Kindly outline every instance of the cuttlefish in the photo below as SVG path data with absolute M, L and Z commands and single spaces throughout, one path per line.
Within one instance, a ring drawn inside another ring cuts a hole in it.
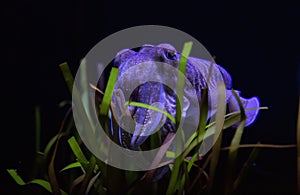
M 183 56 L 171 45 L 165 43 L 157 45 L 144 45 L 138 49 L 124 49 L 118 52 L 114 60 L 114 66 L 119 69 L 119 73 L 118 77 L 119 81 L 115 87 L 115 91 L 112 99 L 117 105 L 116 112 L 117 118 L 123 117 L 122 123 L 126 123 L 124 116 L 130 117 L 136 124 L 127 125 L 131 132 L 125 131 L 121 126 L 117 129 L 120 145 L 132 150 L 137 150 L 147 139 L 151 134 L 159 128 L 161 139 L 163 140 L 169 132 L 176 132 L 176 125 L 165 114 L 146 107 L 132 106 L 124 106 L 126 90 L 131 89 L 129 101 L 151 105 L 165 111 L 175 118 L 176 116 L 176 91 L 171 89 L 162 82 L 167 79 L 173 79 L 173 83 L 177 82 L 176 72 L 172 69 L 178 70 L 180 58 Z M 194 57 L 187 57 L 185 77 L 191 86 L 200 106 L 202 92 L 204 88 L 208 88 L 208 118 L 216 114 L 217 104 L 216 98 L 217 94 L 217 87 L 219 82 L 224 82 L 226 90 L 226 102 L 228 112 L 240 111 L 239 104 L 232 91 L 232 80 L 230 74 L 221 66 L 210 61 Z M 245 126 L 251 125 L 257 117 L 259 110 L 254 108 L 259 108 L 259 101 L 257 97 L 247 98 L 243 98 L 240 91 L 235 91 L 242 103 L 246 111 L 246 117 Z M 192 115 L 184 115 L 190 109 L 191 105 L 189 101 L 189 93 L 191 93 L 191 89 L 184 89 L 182 110 L 184 118 Z M 161 70 L 162 64 L 166 64 L 173 68 Z M 148 81 L 146 80 L 150 77 L 157 79 Z M 211 74 L 208 81 L 208 75 L 211 71 Z

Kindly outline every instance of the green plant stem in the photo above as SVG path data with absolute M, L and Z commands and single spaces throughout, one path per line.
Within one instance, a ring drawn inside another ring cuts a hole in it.
M 53 192 L 53 194 L 58 195 L 60 195 L 61 194 L 55 172 L 54 163 L 55 158 L 58 148 L 59 141 L 61 137 L 62 133 L 63 130 L 67 119 L 71 112 L 71 107 L 66 114 L 62 122 L 59 130 L 57 139 L 55 145 L 53 153 L 48 169 L 49 180 L 51 185 L 51 188 Z
M 37 106 L 35 108 L 35 120 L 36 132 L 35 147 L 35 151 L 38 152 L 40 151 L 40 147 L 41 133 L 41 123 L 40 112 L 40 108 L 41 107 Z
M 85 194 L 87 188 L 90 180 L 92 178 L 93 172 L 95 168 L 96 162 L 96 160 L 94 156 L 91 156 L 89 163 L 89 165 L 81 186 L 79 192 L 79 194 Z
M 298 111 L 297 128 L 297 191 L 299 195 L 300 193 L 300 99 L 299 97 Z

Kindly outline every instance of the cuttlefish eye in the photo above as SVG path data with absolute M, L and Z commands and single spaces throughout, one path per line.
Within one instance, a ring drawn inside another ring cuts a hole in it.
M 171 50 L 165 50 L 165 57 L 170 60 L 176 60 L 177 59 L 176 52 Z

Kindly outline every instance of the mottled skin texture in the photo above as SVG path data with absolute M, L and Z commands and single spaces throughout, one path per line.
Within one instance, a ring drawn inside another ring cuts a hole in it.
M 207 78 L 211 62 L 199 58 L 189 57 L 187 62 L 186 71 L 186 77 L 190 82 L 196 91 L 196 92 L 199 103 L 201 99 L 201 89 L 208 87 L 209 93 L 209 117 L 215 114 L 217 105 L 214 104 L 217 92 L 217 83 L 223 80 L 227 89 L 226 94 L 226 100 L 229 111 L 239 111 L 239 107 L 231 92 L 232 86 L 231 77 L 227 71 L 217 64 L 214 64 L 213 69 L 213 73 L 207 85 Z M 179 61 L 181 56 L 171 44 L 161 44 L 156 46 L 150 45 L 144 45 L 138 52 L 127 49 L 120 51 L 115 58 L 114 62 L 115 66 L 119 68 L 119 78 L 129 68 L 139 64 L 148 62 L 153 63 L 161 62 L 166 63 L 178 69 Z M 134 135 L 130 134 L 119 127 L 119 136 L 120 144 L 128 148 L 135 150 L 144 143 L 148 136 L 144 136 L 146 131 L 153 131 L 152 125 L 159 125 L 154 120 L 161 120 L 164 116 L 161 114 L 157 114 L 155 118 L 149 118 L 149 110 L 145 108 L 135 107 L 130 107 L 129 110 L 131 116 L 136 120 L 137 124 L 135 127 Z M 146 103 L 150 105 L 156 102 L 161 102 L 160 106 L 165 107 L 166 111 L 175 117 L 176 115 L 176 93 L 160 83 L 154 82 L 148 82 L 138 87 L 131 96 L 131 101 Z M 167 133 L 171 131 L 175 132 L 175 124 L 167 118 L 165 124 L 160 128 L 162 140 L 166 137 Z M 259 107 L 259 100 L 255 97 L 248 99 L 240 97 L 241 100 L 245 108 L 255 108 Z M 258 113 L 258 110 L 245 112 L 247 116 L 246 125 L 247 126 L 253 123 Z M 144 71 L 139 71 L 130 73 L 131 78 L 144 78 L 151 74 L 151 71 Z M 156 179 L 159 179 L 165 173 L 167 169 L 161 169 L 160 173 L 157 175 Z M 123 86 L 130 85 L 130 80 L 124 80 L 122 84 Z M 184 93 L 188 95 L 189 91 L 186 89 Z M 121 102 L 125 100 L 120 96 Z M 189 103 L 185 106 L 188 107 Z

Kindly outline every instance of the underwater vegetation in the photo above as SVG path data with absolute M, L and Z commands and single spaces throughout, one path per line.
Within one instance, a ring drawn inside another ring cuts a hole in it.
M 36 178 L 31 180 L 24 179 L 13 169 L 8 169 L 7 173 L 21 186 L 32 189 L 30 194 L 45 194 L 46 192 L 56 194 L 185 194 L 228 194 L 239 193 L 247 176 L 260 152 L 264 148 L 276 148 L 295 147 L 294 145 L 248 144 L 240 144 L 245 127 L 253 123 L 259 111 L 267 107 L 260 107 L 257 97 L 246 99 L 240 96 L 240 92 L 233 89 L 231 85 L 231 77 L 225 70 L 217 66 L 219 72 L 225 81 L 212 84 L 213 88 L 208 85 L 209 81 L 214 79 L 214 75 L 209 74 L 212 70 L 213 62 L 206 62 L 206 75 L 201 75 L 208 80 L 201 83 L 194 82 L 194 85 L 199 87 L 196 96 L 200 107 L 199 124 L 195 132 L 186 137 L 182 151 L 177 154 L 178 145 L 168 146 L 169 141 L 174 139 L 176 133 L 175 129 L 180 127 L 178 123 L 181 119 L 191 104 L 184 95 L 184 86 L 179 76 L 175 80 L 179 86 L 176 95 L 164 86 L 156 83 L 147 83 L 136 90 L 129 102 L 125 101 L 124 94 L 120 93 L 117 97 L 116 83 L 117 77 L 122 76 L 123 72 L 142 58 L 157 58 L 157 51 L 161 49 L 169 62 L 174 64 L 177 70 L 174 74 L 181 72 L 192 80 L 196 75 L 190 75 L 195 64 L 204 63 L 188 57 L 192 44 L 186 43 L 182 52 L 185 56 L 181 56 L 168 45 L 164 47 L 147 46 L 136 53 L 129 51 L 119 54 L 115 61 L 118 65 L 112 68 L 104 91 L 93 85 L 86 83 L 87 79 L 81 79 L 82 85 L 87 87 L 96 93 L 96 109 L 100 123 L 107 136 L 120 146 L 132 150 L 141 151 L 159 147 L 158 152 L 151 165 L 155 169 L 133 171 L 120 169 L 109 165 L 110 145 L 100 141 L 100 150 L 107 155 L 107 160 L 100 159 L 90 151 L 78 130 L 80 128 L 86 129 L 93 137 L 97 137 L 97 133 L 87 130 L 96 128 L 92 122 L 83 127 L 75 125 L 74 118 L 90 119 L 85 106 L 87 101 L 95 101 L 95 99 L 83 97 L 77 91 L 73 76 L 67 63 L 60 64 L 60 68 L 69 90 L 76 102 L 77 109 L 81 111 L 77 116 L 69 103 L 64 102 L 64 106 L 69 107 L 63 119 L 58 134 L 51 139 L 42 152 L 37 145 L 37 153 L 31 178 Z M 131 135 L 115 123 L 114 118 L 123 117 L 127 114 L 138 122 Z M 207 153 L 203 154 L 200 152 L 201 144 L 210 142 L 214 143 Z M 226 130 L 234 132 L 228 145 L 224 145 L 223 135 L 227 133 Z M 242 163 L 238 163 L 239 154 L 245 152 L 244 148 L 249 149 L 247 159 Z M 42 131 L 39 127 L 40 113 L 38 108 L 36 112 L 37 136 Z M 162 121 L 167 121 L 155 134 L 152 126 L 157 126 Z M 160 105 L 154 102 L 161 102 L 169 107 L 165 112 Z M 145 98 L 147 93 L 156 94 L 153 99 Z M 182 111 L 177 105 L 180 100 L 184 102 Z M 217 105 L 210 104 L 214 97 L 218 101 Z M 126 111 L 122 110 L 124 105 L 130 108 Z M 36 140 L 39 146 L 39 135 Z M 207 120 L 214 116 L 215 120 Z M 169 147 L 160 147 L 162 144 Z M 161 160 L 166 157 L 166 162 Z M 141 55 L 146 51 L 147 55 Z M 148 115 L 153 116 L 149 120 Z M 188 135 L 183 133 L 183 137 Z

